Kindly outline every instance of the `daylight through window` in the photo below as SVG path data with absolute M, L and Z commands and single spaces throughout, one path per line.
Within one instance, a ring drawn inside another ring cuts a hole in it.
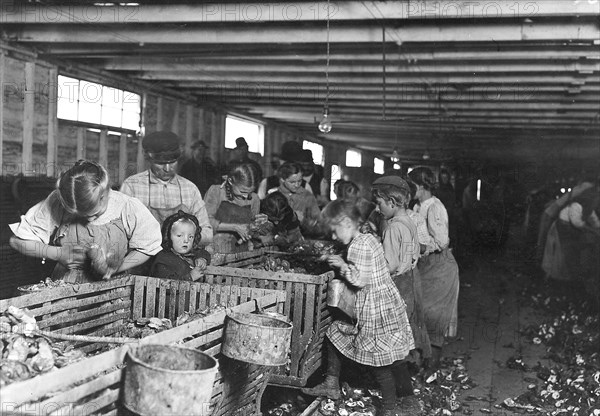
M 87 81 L 58 75 L 58 89 L 57 118 L 62 119 L 137 131 L 140 129 L 141 97 L 133 92 L 122 90 Z

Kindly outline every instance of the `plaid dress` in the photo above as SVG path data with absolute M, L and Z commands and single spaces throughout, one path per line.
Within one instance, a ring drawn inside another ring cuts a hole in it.
M 346 357 L 361 364 L 379 367 L 389 365 L 398 360 L 404 359 L 414 347 L 413 337 L 406 311 L 406 306 L 390 276 L 382 247 L 376 238 L 370 234 L 358 234 L 349 245 L 347 253 L 347 261 L 351 268 L 356 268 L 361 275 L 368 276 L 368 284 L 356 292 L 355 312 L 357 317 L 356 324 L 349 323 L 339 320 L 332 323 L 328 329 L 327 336 L 336 348 Z

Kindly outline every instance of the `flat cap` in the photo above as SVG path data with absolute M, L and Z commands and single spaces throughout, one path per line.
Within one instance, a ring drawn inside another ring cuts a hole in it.
M 372 186 L 385 185 L 389 185 L 394 186 L 409 193 L 410 195 L 410 188 L 407 181 L 398 176 L 385 176 L 375 180 L 372 184 Z
M 293 161 L 296 162 L 298 158 L 298 154 L 302 152 L 302 147 L 300 143 L 296 141 L 287 141 L 282 144 L 280 158 L 284 160 L 289 162 Z
M 158 131 L 145 136 L 142 143 L 142 146 L 148 158 L 154 162 L 159 163 L 172 163 L 178 160 L 181 155 L 181 140 L 175 133 L 167 131 Z
M 244 137 L 238 137 L 235 142 L 236 144 L 236 148 L 246 147 L 247 148 L 249 147 Z

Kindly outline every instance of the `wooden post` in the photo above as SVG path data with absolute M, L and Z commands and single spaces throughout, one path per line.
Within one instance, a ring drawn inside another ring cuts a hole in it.
M 145 91 L 141 96 L 141 113 L 140 128 L 143 133 L 138 137 L 137 150 L 137 172 L 141 172 L 144 168 L 145 165 L 142 144 L 142 141 L 145 134 L 146 126 L 146 111 L 148 96 Z
M 176 134 L 179 135 L 179 120 L 180 104 L 179 100 L 176 100 L 175 103 L 174 113 L 171 122 L 171 131 Z
M 3 131 L 4 121 L 4 97 L 3 88 L 0 88 L 0 166 L 2 170 L 1 174 L 4 176 L 5 172 L 3 161 L 3 147 L 4 135 Z M 4 86 L 5 57 L 4 50 L 0 49 L 0 86 Z
M 127 133 L 122 132 L 120 137 L 119 146 L 119 173 L 118 180 L 120 185 L 125 180 L 127 172 L 127 164 L 128 160 L 127 153 Z
M 158 131 L 162 130 L 163 120 L 163 98 L 159 96 L 157 99 L 156 110 L 156 122 L 155 131 Z
M 191 152 L 191 146 L 195 138 L 194 137 L 193 125 L 194 107 L 189 103 L 186 107 L 186 119 L 185 144 L 185 153 L 186 157 L 191 157 L 192 153 Z
M 273 174 L 271 166 L 271 163 L 274 151 L 274 140 L 273 128 L 269 125 L 265 125 L 264 130 L 264 178 L 271 176 Z
M 22 154 L 23 168 L 23 174 L 27 176 L 31 176 L 35 174 L 33 167 L 33 136 L 34 124 L 35 84 L 35 63 L 31 62 L 25 62 L 25 80 L 23 126 Z
M 219 156 L 219 160 L 223 161 L 223 166 L 228 162 L 224 160 L 225 154 L 225 122 L 226 116 L 219 112 L 214 112 L 212 119 L 212 125 L 211 146 L 216 148 Z
M 78 127 L 77 130 L 77 139 L 76 156 L 77 160 L 84 159 L 85 157 L 85 139 L 86 129 L 83 127 Z
M 99 164 L 103 166 L 108 170 L 108 150 L 107 141 L 108 131 L 106 128 L 101 130 L 99 140 Z
M 48 94 L 48 128 L 47 151 L 47 166 L 46 171 L 48 177 L 53 177 L 56 175 L 57 153 L 57 112 L 58 88 L 58 73 L 57 68 L 51 68 L 48 72 L 49 85 Z

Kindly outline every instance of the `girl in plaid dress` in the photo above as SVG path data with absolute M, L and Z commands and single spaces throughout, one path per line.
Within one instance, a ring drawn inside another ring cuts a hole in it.
M 339 269 L 341 276 L 356 289 L 356 298 L 354 310 L 356 318 L 354 321 L 339 319 L 332 323 L 327 332 L 328 344 L 328 365 L 326 380 L 314 388 L 301 390 L 306 394 L 315 395 L 324 395 L 337 400 L 340 396 L 339 380 L 342 356 L 371 368 L 381 388 L 384 415 L 407 414 L 396 408 L 396 382 L 391 369 L 408 355 L 410 350 L 414 348 L 414 341 L 406 311 L 406 306 L 390 276 L 381 243 L 372 235 L 360 233 L 360 213 L 355 204 L 350 201 L 337 200 L 330 203 L 324 208 L 322 216 L 331 229 L 333 238 L 348 246 L 346 259 L 336 255 L 328 255 L 323 258 L 333 267 Z

